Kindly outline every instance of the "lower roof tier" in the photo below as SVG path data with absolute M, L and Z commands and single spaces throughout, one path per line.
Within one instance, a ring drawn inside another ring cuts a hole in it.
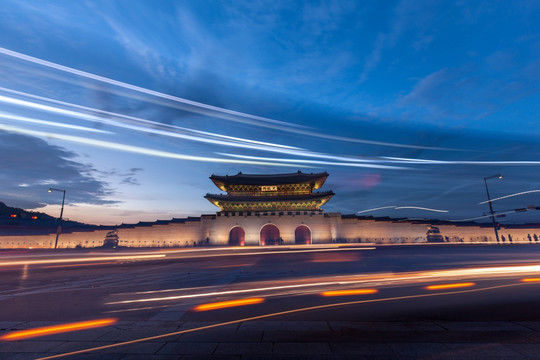
M 223 211 L 292 211 L 315 210 L 320 210 L 320 207 L 326 203 L 334 194 L 331 190 L 327 192 L 316 193 L 301 195 L 265 196 L 239 196 L 212 194 L 208 194 L 204 197 Z

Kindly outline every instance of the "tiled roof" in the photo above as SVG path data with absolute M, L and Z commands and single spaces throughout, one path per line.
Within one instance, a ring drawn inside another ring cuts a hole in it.
M 258 185 L 262 186 L 267 185 L 280 185 L 322 181 L 323 183 L 329 175 L 327 172 L 317 173 L 303 173 L 299 171 L 295 173 L 279 174 L 242 174 L 240 171 L 238 174 L 229 176 L 212 175 L 210 178 L 215 184 L 216 182 L 231 185 Z

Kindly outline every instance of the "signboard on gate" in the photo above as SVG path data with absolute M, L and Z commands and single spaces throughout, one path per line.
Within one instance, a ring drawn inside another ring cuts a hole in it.
M 277 186 L 261 186 L 261 191 L 265 192 L 272 191 L 277 191 Z

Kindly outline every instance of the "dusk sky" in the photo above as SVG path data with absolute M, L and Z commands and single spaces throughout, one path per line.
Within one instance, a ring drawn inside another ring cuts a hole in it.
M 489 221 L 484 178 L 501 173 L 504 178 L 487 180 L 492 198 L 494 210 L 507 214 L 502 223 L 540 222 L 540 210 L 513 213 L 514 209 L 540 205 L 540 1 L 203 1 L 39 1 L 3 0 L 0 9 L 0 202 L 59 216 L 62 193 L 46 191 L 51 187 L 67 190 L 64 218 L 94 224 L 121 224 L 215 213 L 218 209 L 202 197 L 207 193 L 221 193 L 208 178 L 211 174 L 314 172 L 327 171 L 330 175 L 321 191 L 332 190 L 337 194 L 324 206 L 324 211 L 379 216 Z

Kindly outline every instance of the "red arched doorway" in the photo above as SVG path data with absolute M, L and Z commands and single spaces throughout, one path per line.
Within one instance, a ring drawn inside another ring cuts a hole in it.
M 229 246 L 244 246 L 245 238 L 245 232 L 242 227 L 238 226 L 231 228 L 229 235 L 229 243 L 228 241 Z
M 308 227 L 304 225 L 301 225 L 296 228 L 295 233 L 295 244 L 311 244 L 311 231 Z
M 278 228 L 275 225 L 271 224 L 267 224 L 261 228 L 260 235 L 260 245 L 277 245 L 281 243 L 282 241 L 280 237 L 280 233 Z

